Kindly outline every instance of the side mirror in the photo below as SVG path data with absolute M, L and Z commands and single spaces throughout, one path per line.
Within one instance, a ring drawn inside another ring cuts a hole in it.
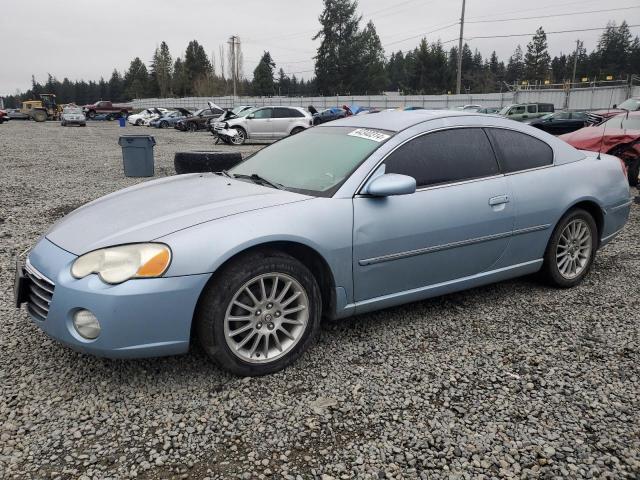
M 613 104 L 612 108 L 615 109 L 617 108 L 617 104 Z
M 249 114 L 246 118 L 250 120 L 250 119 L 254 119 L 255 117 L 255 115 L 253 114 Z
M 405 175 L 391 173 L 381 175 L 372 180 L 365 186 L 364 193 L 378 197 L 384 197 L 398 195 L 405 195 L 415 193 L 416 189 L 416 180 L 412 177 Z

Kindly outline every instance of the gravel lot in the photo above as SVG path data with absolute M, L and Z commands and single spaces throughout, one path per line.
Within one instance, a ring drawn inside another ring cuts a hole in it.
M 640 254 L 640 206 L 634 205 L 629 226 L 615 242 L 599 253 L 591 276 L 577 289 L 562 291 L 547 288 L 529 277 L 324 325 L 318 342 L 295 366 L 268 378 L 238 379 L 220 370 L 197 347 L 187 356 L 135 361 L 110 361 L 77 354 L 51 341 L 12 305 L 13 255 L 30 247 L 53 222 L 83 203 L 138 181 L 123 178 L 117 124 L 95 122 L 84 128 L 61 128 L 57 123 L 11 122 L 0 127 L 0 240 L 0 478 L 145 478 L 460 478 L 531 477 L 638 478 L 640 474 Z M 210 134 L 155 130 L 157 176 L 173 174 L 173 153 L 182 150 L 212 150 Z M 148 133 L 147 129 L 126 128 L 126 133 Z M 242 150 L 249 153 L 260 146 L 244 146 Z

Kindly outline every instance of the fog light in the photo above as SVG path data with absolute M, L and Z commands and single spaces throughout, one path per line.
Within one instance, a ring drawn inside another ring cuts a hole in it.
M 73 323 L 75 328 L 79 335 L 86 339 L 93 340 L 99 336 L 101 329 L 99 322 L 92 312 L 83 309 L 76 312 L 73 317 Z

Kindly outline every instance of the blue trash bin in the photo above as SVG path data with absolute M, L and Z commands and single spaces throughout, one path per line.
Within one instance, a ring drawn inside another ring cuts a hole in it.
M 118 144 L 122 147 L 124 171 L 125 176 L 130 177 L 150 177 L 154 175 L 154 155 L 153 148 L 156 144 L 155 137 L 148 135 L 121 135 Z
M 119 119 L 119 126 L 123 128 L 126 127 L 126 118 L 124 116 L 120 116 Z

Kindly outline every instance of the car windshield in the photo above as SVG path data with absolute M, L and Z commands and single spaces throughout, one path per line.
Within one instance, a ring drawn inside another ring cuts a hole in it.
M 80 114 L 82 113 L 82 109 L 78 107 L 65 107 L 63 111 L 63 113 L 68 114 Z
M 633 116 L 629 116 L 626 114 L 621 114 L 613 117 L 608 120 L 602 124 L 606 128 L 621 129 L 636 130 L 640 130 L 640 116 L 635 115 Z
M 257 175 L 274 184 L 278 184 L 289 190 L 317 196 L 331 196 L 356 168 L 374 151 L 392 136 L 393 132 L 379 130 L 348 127 L 317 127 L 289 137 L 261 150 L 230 170 L 230 175 Z
M 618 108 L 627 110 L 631 111 L 635 111 L 640 110 L 640 99 L 637 99 L 631 98 L 626 100 L 619 105 L 618 104 Z
M 553 118 L 555 114 L 551 113 L 547 114 L 546 114 L 539 118 L 542 120 Z
M 244 106 L 238 106 L 240 107 L 236 107 L 230 111 L 232 113 L 237 116 L 244 116 L 248 110 L 251 110 L 251 108 L 247 108 Z
M 506 115 L 510 108 L 510 106 L 504 106 L 499 112 L 500 115 Z
M 201 109 L 196 111 L 193 115 L 193 116 L 197 116 L 201 115 L 204 111 L 209 110 L 208 108 L 206 109 Z

